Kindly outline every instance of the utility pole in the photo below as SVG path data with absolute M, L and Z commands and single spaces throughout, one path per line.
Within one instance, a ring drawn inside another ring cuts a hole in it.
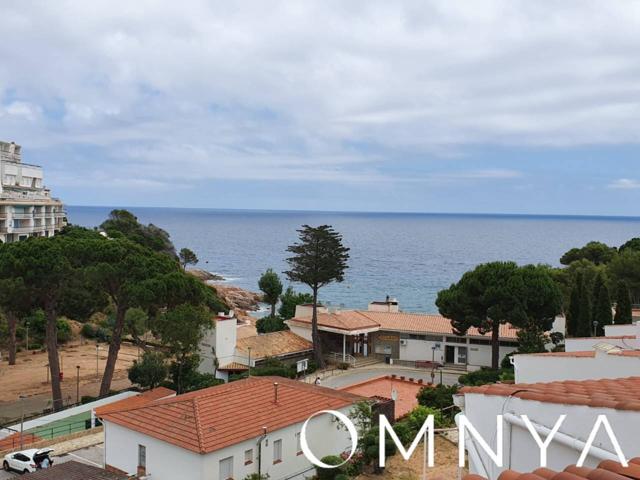
M 21 406 L 21 416 L 20 437 L 20 449 L 23 450 L 24 448 L 23 434 L 24 424 L 24 404 L 23 400 L 27 397 L 23 395 L 20 395 L 19 398 Z
M 76 403 L 78 404 L 80 403 L 79 386 L 79 377 L 80 367 L 78 364 L 76 367 L 77 371 L 76 384 L 77 395 L 76 396 Z
M 96 377 L 99 377 L 99 344 L 97 341 L 96 346 Z

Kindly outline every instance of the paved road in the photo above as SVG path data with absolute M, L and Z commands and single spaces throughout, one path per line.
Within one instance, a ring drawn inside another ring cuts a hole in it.
M 82 449 L 60 456 L 53 456 L 54 464 L 66 462 L 72 460 L 85 463 L 96 466 L 103 467 L 103 444 Z M 7 480 L 16 478 L 21 476 L 20 474 L 13 472 L 6 472 L 0 469 L 0 480 Z M 30 476 L 24 476 L 25 480 Z
M 322 385 L 333 388 L 337 388 L 361 382 L 378 376 L 395 374 L 399 376 L 411 377 L 415 379 L 422 379 L 425 383 L 431 381 L 431 375 L 430 371 L 412 369 L 397 367 L 374 367 L 370 368 L 360 368 L 348 370 L 343 373 L 325 378 L 322 382 Z M 456 384 L 459 374 L 443 374 L 442 379 L 442 383 L 446 385 L 451 385 Z M 440 382 L 440 377 L 437 373 L 435 380 L 436 384 Z

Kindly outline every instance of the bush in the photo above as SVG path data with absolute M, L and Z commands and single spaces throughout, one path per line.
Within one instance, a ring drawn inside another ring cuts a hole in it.
M 288 328 L 281 317 L 275 316 L 276 317 L 269 316 L 259 318 L 256 323 L 256 328 L 258 333 L 266 333 L 279 331 L 288 330 Z
M 458 380 L 460 384 L 467 386 L 478 386 L 498 382 L 500 379 L 500 370 L 495 370 L 487 368 L 483 368 L 483 369 L 460 376 Z
M 349 363 L 343 362 L 341 362 L 337 364 L 336 367 L 341 370 L 346 370 L 350 368 L 350 367 Z
M 128 371 L 128 377 L 131 382 L 139 385 L 143 388 L 154 388 L 166 379 L 168 372 L 164 357 L 160 352 L 149 351 L 144 353 L 140 361 L 135 361 Z
M 436 385 L 438 386 L 432 387 L 426 386 L 421 389 L 417 396 L 418 402 L 421 405 L 440 410 L 453 406 L 453 395 L 457 394 L 458 390 L 457 386 Z
M 86 338 L 90 339 L 94 339 L 96 336 L 97 326 L 91 323 L 84 323 L 81 329 L 81 334 Z
M 348 480 L 350 479 L 349 475 L 342 473 L 340 473 L 333 478 L 336 480 Z
M 317 480 L 336 480 L 338 475 L 344 475 L 343 467 L 329 469 L 317 467 Z M 320 461 L 328 465 L 339 465 L 345 461 L 339 456 L 335 455 L 329 455 L 331 456 L 324 456 Z

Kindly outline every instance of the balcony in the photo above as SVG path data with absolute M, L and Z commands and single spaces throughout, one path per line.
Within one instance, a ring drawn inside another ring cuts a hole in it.
M 33 214 L 31 213 L 24 213 L 20 212 L 20 213 L 13 212 L 12 214 L 12 218 L 17 219 L 31 219 L 33 218 Z

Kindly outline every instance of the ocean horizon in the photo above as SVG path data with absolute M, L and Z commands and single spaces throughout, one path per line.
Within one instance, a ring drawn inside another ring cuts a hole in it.
M 144 223 L 152 223 L 168 231 L 177 249 L 188 247 L 195 251 L 201 261 L 197 267 L 223 276 L 229 284 L 256 291 L 258 278 L 269 267 L 280 274 L 286 287 L 289 283 L 282 273 L 286 268 L 287 246 L 296 241 L 296 229 L 305 224 L 331 224 L 343 235 L 345 244 L 352 249 L 345 282 L 328 286 L 321 290 L 320 298 L 324 303 L 345 308 L 365 308 L 369 301 L 383 299 L 387 295 L 396 297 L 404 311 L 435 312 L 436 293 L 459 279 L 462 274 L 480 263 L 497 260 L 513 260 L 520 264 L 540 263 L 558 266 L 561 254 L 571 248 L 595 239 L 616 247 L 635 236 L 640 236 L 640 217 L 531 214 L 314 211 L 161 207 L 124 207 L 67 205 L 69 222 L 87 227 L 98 226 L 113 208 L 123 208 L 131 211 Z M 303 285 L 293 285 L 297 290 L 308 291 Z

